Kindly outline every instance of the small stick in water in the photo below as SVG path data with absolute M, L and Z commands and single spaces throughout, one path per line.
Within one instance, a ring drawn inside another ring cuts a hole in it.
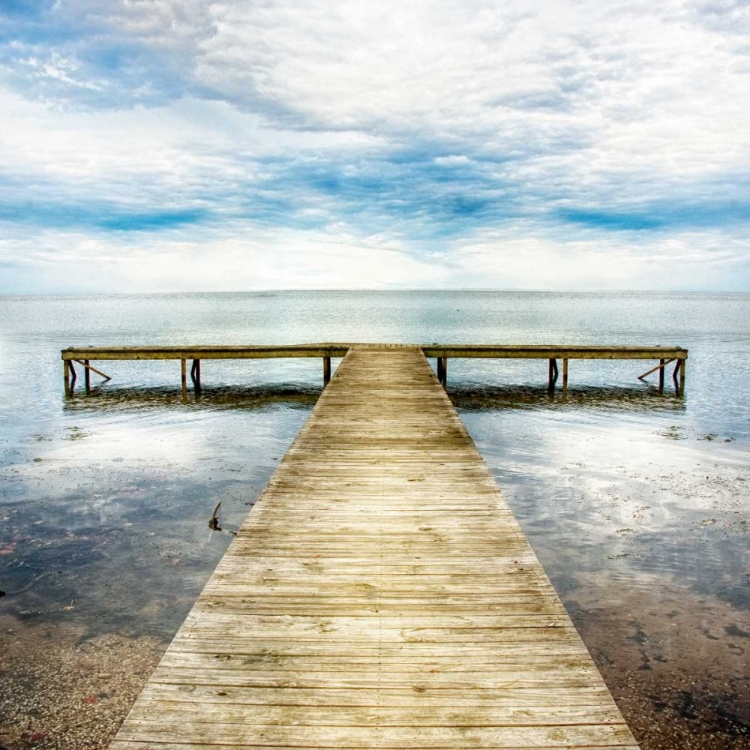
M 221 530 L 219 523 L 218 513 L 221 505 L 221 501 L 219 501 L 215 507 L 213 511 L 212 515 L 208 523 L 209 528 L 213 530 Z

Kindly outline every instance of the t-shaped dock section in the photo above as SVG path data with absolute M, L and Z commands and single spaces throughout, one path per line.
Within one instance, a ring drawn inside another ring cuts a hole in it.
M 448 358 L 517 359 L 535 359 L 548 360 L 549 370 L 548 389 L 553 392 L 559 375 L 558 359 L 562 361 L 562 393 L 567 396 L 569 360 L 658 360 L 659 364 L 638 377 L 642 380 L 658 371 L 659 375 L 659 391 L 663 393 L 666 367 L 674 362 L 673 378 L 676 394 L 684 396 L 685 372 L 688 351 L 680 347 L 640 346 L 479 344 L 431 344 L 427 345 L 321 343 L 317 344 L 275 345 L 124 346 L 70 347 L 61 351 L 66 395 L 72 396 L 77 378 L 75 364 L 83 368 L 87 394 L 91 389 L 90 377 L 91 371 L 107 380 L 112 378 L 90 365 L 93 360 L 178 360 L 181 364 L 182 397 L 187 398 L 187 362 L 192 359 L 190 376 L 197 393 L 201 388 L 201 360 L 307 358 L 323 358 L 323 381 L 326 386 L 331 379 L 331 357 L 345 357 L 350 348 L 368 346 L 381 349 L 407 346 L 421 350 L 425 356 L 436 358 L 438 380 L 446 386 Z

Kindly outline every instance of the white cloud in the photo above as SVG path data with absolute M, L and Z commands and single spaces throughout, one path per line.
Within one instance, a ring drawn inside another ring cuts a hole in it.
M 201 0 L 83 0 L 61 4 L 0 47 L 0 177 L 14 196 L 0 205 L 0 273 L 10 279 L 1 288 L 33 288 L 31 257 L 40 270 L 94 252 L 98 283 L 130 289 L 256 286 L 392 286 L 635 287 L 747 286 L 750 257 L 750 128 L 750 6 L 740 0 L 668 0 L 657 5 L 640 0 L 561 2 L 372 3 L 254 0 L 206 3 Z M 183 227 L 157 227 L 161 213 L 196 216 Z M 138 234 L 122 233 L 127 218 L 143 212 Z M 43 235 L 45 254 L 18 255 Z M 218 260 L 209 267 L 199 256 L 197 241 Z M 181 268 L 170 283 L 160 264 Z M 151 252 L 154 263 L 133 264 Z M 109 266 L 122 262 L 116 281 Z

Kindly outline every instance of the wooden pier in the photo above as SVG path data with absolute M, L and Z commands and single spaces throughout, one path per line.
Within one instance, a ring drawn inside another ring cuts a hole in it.
M 301 748 L 407 750 L 570 748 L 637 750 L 637 745 L 594 664 L 488 470 L 420 348 L 348 346 L 340 366 L 163 657 L 112 744 L 112 750 L 274 749 Z
M 62 350 L 65 389 L 66 395 L 73 395 L 76 379 L 75 363 L 84 369 L 86 391 L 90 392 L 90 373 L 94 372 L 107 380 L 112 379 L 90 364 L 92 360 L 179 360 L 181 364 L 181 378 L 183 397 L 187 394 L 187 362 L 192 360 L 191 379 L 196 392 L 201 390 L 201 360 L 232 359 L 323 358 L 323 381 L 326 386 L 331 378 L 331 358 L 344 357 L 352 347 L 375 346 L 409 346 L 421 350 L 426 357 L 437 359 L 438 380 L 446 386 L 448 358 L 523 359 L 537 359 L 548 360 L 548 390 L 554 391 L 559 373 L 558 360 L 562 360 L 562 393 L 566 396 L 568 387 L 569 360 L 591 359 L 602 360 L 657 360 L 659 364 L 639 377 L 643 379 L 652 373 L 659 372 L 659 392 L 663 392 L 666 367 L 674 362 L 673 378 L 676 394 L 684 396 L 685 374 L 688 350 L 678 347 L 531 345 L 476 345 L 454 344 L 404 345 L 379 345 L 343 343 L 311 344 L 269 346 L 257 345 L 114 347 L 73 347 Z

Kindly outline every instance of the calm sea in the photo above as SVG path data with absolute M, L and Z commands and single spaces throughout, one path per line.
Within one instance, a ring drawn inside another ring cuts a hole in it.
M 569 399 L 547 396 L 545 361 L 449 361 L 449 392 L 643 747 L 748 747 L 750 693 L 750 295 L 584 294 L 437 292 L 282 292 L 278 293 L 29 298 L 0 297 L 0 591 L 0 699 L 13 709 L 0 714 L 0 743 L 24 748 L 34 727 L 55 711 L 43 702 L 57 688 L 39 667 L 53 642 L 62 655 L 110 637 L 114 651 L 145 638 L 153 661 L 175 632 L 249 509 L 310 412 L 323 384 L 319 360 L 203 361 L 203 396 L 181 404 L 178 362 L 100 362 L 112 379 L 87 396 L 80 387 L 73 398 L 64 398 L 60 349 L 76 345 L 295 343 L 325 341 L 614 344 L 677 345 L 690 349 L 685 398 L 656 392 L 656 375 L 645 384 L 637 379 L 650 362 L 571 362 Z M 51 747 L 74 747 L 78 741 L 63 725 L 36 740 Z M 220 499 L 224 532 L 210 532 L 206 522 Z M 117 685 L 85 699 L 103 707 L 118 694 Z M 127 700 L 111 707 L 111 727 L 125 716 Z M 30 684 L 41 703 L 23 717 Z M 17 724 L 28 719 L 25 738 Z

